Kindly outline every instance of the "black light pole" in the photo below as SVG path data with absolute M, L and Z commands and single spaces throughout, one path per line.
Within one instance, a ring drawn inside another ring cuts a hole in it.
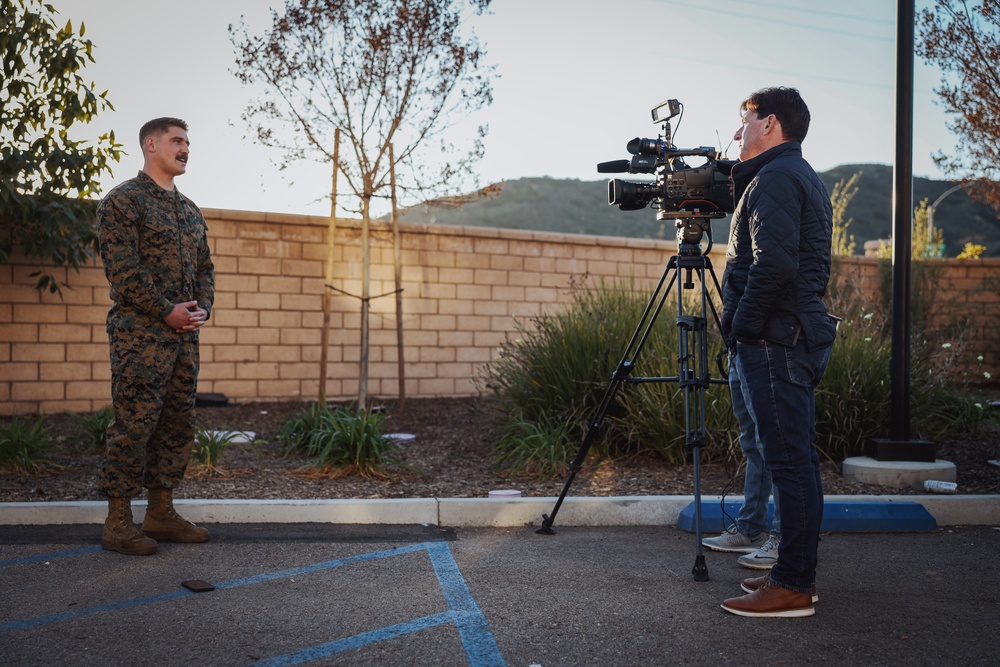
M 912 253 L 912 191 L 914 40 L 915 0 L 899 0 L 897 14 L 896 101 L 897 122 L 894 173 L 894 190 L 892 274 L 892 344 L 890 370 L 891 388 L 891 412 L 890 435 L 893 440 L 904 441 L 909 439 L 910 357 L 910 280 Z
M 913 146 L 913 117 L 915 0 L 897 0 L 896 97 L 896 145 L 894 171 L 893 245 L 892 265 L 892 343 L 890 367 L 891 403 L 889 439 L 870 438 L 866 446 L 868 456 L 880 460 L 935 461 L 933 444 L 926 441 L 910 441 L 910 316 L 913 195 L 912 180 Z

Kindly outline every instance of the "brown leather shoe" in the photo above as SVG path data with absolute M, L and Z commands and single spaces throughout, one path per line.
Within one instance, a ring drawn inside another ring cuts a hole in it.
M 748 593 L 752 593 L 769 581 L 769 573 L 764 575 L 756 577 L 744 579 L 741 584 L 742 590 Z M 815 605 L 819 600 L 816 585 L 813 583 L 812 587 L 811 600 Z
M 157 543 L 138 529 L 133 520 L 130 498 L 122 497 L 113 497 L 108 499 L 109 507 L 109 512 L 104 525 L 101 543 L 104 549 L 111 550 L 128 555 L 151 555 L 157 551 Z
M 725 600 L 721 605 L 724 610 L 738 615 L 752 617 L 801 617 L 813 615 L 815 611 L 812 603 L 810 594 L 797 592 L 775 586 L 768 581 L 754 592 L 744 596 Z
M 149 496 L 146 514 L 142 523 L 142 531 L 150 537 L 159 540 L 187 543 L 199 543 L 208 541 L 208 529 L 197 526 L 181 517 L 175 510 L 172 503 L 172 490 L 163 488 L 149 489 Z

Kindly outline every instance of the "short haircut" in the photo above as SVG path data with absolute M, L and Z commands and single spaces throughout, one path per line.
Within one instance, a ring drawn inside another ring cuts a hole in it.
M 753 92 L 741 105 L 741 112 L 755 112 L 758 119 L 773 114 L 780 122 L 784 139 L 802 142 L 807 134 L 811 118 L 809 110 L 797 89 L 785 87 L 770 87 Z
M 139 133 L 140 147 L 142 147 L 147 137 L 164 133 L 171 127 L 178 127 L 188 132 L 188 124 L 182 119 L 170 117 L 161 117 L 146 122 L 140 129 Z

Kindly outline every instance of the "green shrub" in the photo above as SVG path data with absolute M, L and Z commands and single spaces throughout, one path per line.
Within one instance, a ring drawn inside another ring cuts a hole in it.
M 15 417 L 9 425 L 0 427 L 0 469 L 29 473 L 35 473 L 55 464 L 48 457 L 52 450 L 53 444 L 49 431 L 44 422 L 44 416 L 39 416 L 33 423 Z
M 278 440 L 288 455 L 303 454 L 313 459 L 313 467 L 323 474 L 341 476 L 355 473 L 365 477 L 389 477 L 387 466 L 400 463 L 389 452 L 398 445 L 392 440 L 381 434 L 385 416 L 382 412 L 369 409 L 329 408 L 326 404 L 315 403 L 298 415 L 284 422 L 279 431 Z
M 503 440 L 495 452 L 494 461 L 512 470 L 550 477 L 565 469 L 593 421 L 647 303 L 649 294 L 641 294 L 629 282 L 619 281 L 610 286 L 575 287 L 571 304 L 564 311 L 532 318 L 528 324 L 517 322 L 517 339 L 504 344 L 497 358 L 485 366 L 479 385 L 495 397 L 497 410 L 506 423 Z M 656 453 L 677 461 L 687 458 L 683 393 L 676 382 L 624 384 L 605 415 L 606 425 L 591 446 L 599 454 Z M 660 377 L 677 376 L 676 284 L 641 349 L 630 377 Z M 725 431 L 731 419 L 725 389 L 713 387 L 706 392 L 706 402 L 714 407 L 724 395 L 727 401 L 725 415 L 706 414 L 710 441 L 721 449 L 729 438 Z M 709 349 L 722 347 L 713 323 L 709 328 Z M 696 310 L 685 305 L 686 314 Z M 719 377 L 714 364 L 710 372 Z
M 79 444 L 87 450 L 104 450 L 107 430 L 114 417 L 113 407 L 109 405 L 95 412 L 82 415 L 80 419 L 80 429 Z
M 494 453 L 495 464 L 513 471 L 551 477 L 564 472 L 592 422 L 648 299 L 625 282 L 588 289 L 577 286 L 565 311 L 516 323 L 517 338 L 502 345 L 498 358 L 486 365 L 478 383 L 493 396 L 504 427 L 503 436 Z M 817 445 L 822 455 L 834 461 L 862 453 L 868 437 L 890 437 L 891 392 L 890 387 L 891 329 L 877 296 L 859 294 L 855 282 L 841 281 L 831 289 L 831 312 L 844 316 L 825 377 L 817 391 Z M 652 454 L 675 464 L 691 459 L 685 427 L 685 390 L 676 382 L 647 382 L 634 384 L 623 383 L 591 448 L 598 455 Z M 961 353 L 961 322 L 955 321 L 934 338 L 914 336 L 911 351 L 911 438 L 936 439 L 951 431 L 976 432 L 985 413 L 954 379 L 955 356 Z M 678 372 L 678 330 L 676 326 L 676 299 L 673 292 L 644 344 L 631 377 L 675 377 Z M 705 431 L 699 442 L 703 461 L 719 460 L 737 450 L 738 433 L 726 384 L 711 384 L 704 392 Z M 727 370 L 720 370 L 712 353 L 723 348 L 714 318 L 708 316 L 709 376 L 722 381 Z M 684 305 L 685 314 L 700 313 L 700 306 Z M 692 412 L 693 426 L 700 425 L 699 410 Z M 954 343 L 940 342 L 943 335 L 953 336 Z
M 845 289 L 833 292 L 831 311 L 843 315 L 826 374 L 817 391 L 817 447 L 824 456 L 835 461 L 862 454 L 866 440 L 873 437 L 890 437 L 891 407 L 892 395 L 890 365 L 892 355 L 891 326 L 885 306 L 876 299 Z M 963 324 L 960 319 L 954 319 L 935 333 L 922 327 L 914 327 L 911 337 L 910 364 L 910 438 L 935 440 L 950 432 L 972 433 L 980 428 L 985 413 L 955 379 L 957 374 L 952 370 L 963 347 L 961 343 Z M 952 337 L 955 342 L 942 342 L 942 337 Z M 925 303 L 915 311 L 927 312 Z

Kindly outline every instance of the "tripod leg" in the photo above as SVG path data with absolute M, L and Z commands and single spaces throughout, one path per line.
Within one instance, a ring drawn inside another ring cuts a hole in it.
M 635 366 L 635 361 L 644 345 L 677 277 L 676 269 L 678 260 L 675 255 L 667 264 L 653 292 L 627 345 L 626 349 L 600 404 L 595 418 L 591 423 L 581 445 L 571 465 L 570 474 L 553 508 L 551 515 L 543 514 L 542 527 L 535 531 L 538 534 L 553 535 L 551 527 L 562 504 L 593 442 L 597 437 L 605 415 L 622 385 L 629 377 Z M 663 287 L 669 274 L 671 277 L 665 288 Z
M 591 423 L 580 447 L 571 463 L 569 475 L 550 515 L 544 514 L 541 528 L 535 531 L 538 534 L 552 535 L 554 532 L 551 527 L 560 508 L 595 439 L 598 435 L 605 415 L 617 394 L 623 382 L 629 375 L 634 367 L 634 363 L 627 359 L 623 359 L 616 370 L 611 383 L 606 391 L 594 420 Z

